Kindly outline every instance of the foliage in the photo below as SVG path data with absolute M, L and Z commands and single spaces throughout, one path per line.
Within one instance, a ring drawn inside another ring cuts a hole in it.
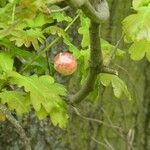
M 88 70 L 90 51 L 90 37 L 89 33 L 90 21 L 81 11 L 77 11 L 77 16 L 73 18 L 64 12 L 53 12 L 53 10 L 57 10 L 61 8 L 57 5 L 56 5 L 59 0 L 55 0 L 51 1 L 47 0 L 10 0 L 4 7 L 0 8 L 0 49 L 1 47 L 0 58 L 0 102 L 7 105 L 10 111 L 15 111 L 17 115 L 22 115 L 29 112 L 33 107 L 39 119 L 43 119 L 49 115 L 53 124 L 63 128 L 67 125 L 68 114 L 67 109 L 67 104 L 64 100 L 68 93 L 65 86 L 58 83 L 55 79 L 55 71 L 48 74 L 48 70 L 51 71 L 48 64 L 53 65 L 53 63 L 47 62 L 46 53 L 59 39 L 63 39 L 63 43 L 67 46 L 69 51 L 77 58 L 79 71 L 81 76 L 81 86 L 86 79 Z M 133 0 L 133 8 L 137 13 L 126 17 L 123 22 L 123 31 L 125 35 L 125 41 L 132 44 L 129 50 L 132 59 L 139 60 L 143 58 L 146 53 L 146 57 L 150 61 L 150 5 L 150 1 L 138 0 Z M 101 73 L 98 78 L 95 84 L 95 88 L 91 94 L 98 96 L 99 85 L 107 86 L 112 85 L 114 95 L 118 98 L 125 96 L 131 101 L 131 96 L 126 85 L 118 76 L 104 73 Z M 105 66 L 109 61 L 111 56 L 114 52 L 115 46 L 101 38 L 101 47 Z M 72 38 L 67 32 L 70 27 L 75 22 L 78 17 L 80 20 L 80 24 L 78 30 L 79 36 L 81 36 L 81 45 L 75 46 Z M 124 56 L 125 52 L 117 47 L 114 59 Z M 21 62 L 19 71 L 15 64 L 16 58 Z M 48 38 L 52 39 L 49 44 Z M 0 117 L 3 121 L 2 115 L 0 113 Z M 56 36 L 57 38 L 53 40 Z
M 102 84 L 107 87 L 108 86 L 111 84 L 113 88 L 114 94 L 117 98 L 119 98 L 123 95 L 124 95 L 130 100 L 131 100 L 131 96 L 128 90 L 126 85 L 118 76 L 104 73 L 102 73 L 101 75 L 100 73 L 99 79 Z
M 68 119 L 66 105 L 64 101 L 62 100 L 60 96 L 65 96 L 66 94 L 66 90 L 63 85 L 61 85 L 57 83 L 55 83 L 53 77 L 52 77 L 48 75 L 44 75 L 39 77 L 36 75 L 28 76 L 24 76 L 14 71 L 12 71 L 13 69 L 13 58 L 8 53 L 2 52 L 0 54 L 1 60 L 2 60 L 0 64 L 2 76 L 1 79 L 2 84 L 1 87 L 5 87 L 0 94 L 1 101 L 3 104 L 7 103 L 10 110 L 15 110 L 18 115 L 20 115 L 29 112 L 31 104 L 37 113 L 37 116 L 41 111 L 43 112 L 44 110 L 44 114 L 39 116 L 39 118 L 50 115 L 51 119 L 54 124 L 55 125 L 59 124 L 60 127 L 66 127 L 67 117 Z M 10 91 L 7 86 L 8 84 L 11 89 Z M 59 116 L 60 114 L 61 118 L 60 120 Z
M 141 60 L 145 55 L 145 53 L 147 58 L 150 62 L 149 55 L 150 57 L 150 51 L 149 47 L 150 43 L 150 6 L 150 1 L 148 0 L 147 1 L 143 0 L 133 0 L 133 10 L 134 8 L 136 10 L 136 14 L 133 14 L 128 16 L 124 19 L 122 23 L 123 23 L 123 31 L 125 35 L 125 41 L 133 44 L 131 46 L 129 49 L 129 53 L 131 54 L 131 58 L 134 60 Z

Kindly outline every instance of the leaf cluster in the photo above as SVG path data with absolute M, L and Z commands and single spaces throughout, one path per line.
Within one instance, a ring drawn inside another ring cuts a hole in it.
M 64 86 L 60 84 L 56 83 L 55 84 L 54 78 L 48 75 L 39 76 L 39 78 L 37 75 L 27 76 L 22 75 L 13 70 L 13 59 L 10 53 L 1 52 L 0 55 L 0 59 L 2 60 L 0 63 L 0 73 L 1 71 L 0 80 L 1 91 L 0 93 L 1 103 L 6 104 L 7 104 L 10 110 L 14 111 L 18 114 L 16 115 L 21 115 L 25 113 L 29 113 L 32 107 L 33 107 L 39 119 L 42 119 L 46 117 L 46 116 L 50 116 L 53 124 L 56 125 L 58 124 L 61 127 L 65 127 L 67 122 L 68 117 L 67 112 L 67 107 L 65 102 L 63 101 L 62 96 L 66 96 L 66 90 Z
M 81 11 L 77 11 L 77 16 L 80 20 L 80 26 L 78 29 L 78 33 L 82 38 L 81 45 L 77 47 L 73 43 L 72 39 L 67 32 L 67 31 L 74 22 L 75 20 L 63 12 L 52 13 L 54 12 L 51 10 L 57 10 L 61 8 L 55 4 L 60 0 L 55 0 L 51 1 L 47 0 L 10 0 L 4 7 L 0 8 L 0 46 L 1 50 L 0 55 L 0 102 L 8 106 L 10 111 L 15 111 L 17 115 L 22 115 L 29 112 L 33 108 L 39 119 L 43 119 L 50 116 L 51 120 L 53 124 L 63 128 L 66 127 L 68 118 L 67 105 L 63 98 L 68 95 L 66 88 L 62 84 L 58 84 L 54 77 L 47 73 L 51 68 L 47 64 L 54 65 L 47 61 L 45 52 L 51 48 L 59 39 L 62 39 L 64 44 L 68 45 L 68 50 L 77 58 L 79 71 L 82 78 L 81 81 L 81 86 L 87 77 L 87 73 L 89 69 L 90 43 L 89 31 L 90 21 Z M 131 99 L 131 97 L 125 84 L 118 76 L 106 74 L 100 74 L 95 84 L 95 88 L 90 97 L 94 92 L 98 96 L 99 85 L 107 86 L 112 85 L 115 97 L 119 98 L 124 95 Z M 103 39 L 101 39 L 101 44 L 104 61 L 104 64 L 109 61 L 110 55 L 113 51 L 114 46 Z M 22 64 L 22 68 L 17 70 L 15 63 L 16 57 Z M 124 55 L 124 51 L 117 48 L 116 57 L 121 57 Z M 50 37 L 58 37 L 47 46 L 47 39 Z M 0 114 L 1 120 L 5 120 L 3 114 Z M 29 66 L 28 70 L 20 70 L 28 67 L 25 66 Z M 129 39 L 133 37 L 129 37 Z
M 125 41 L 129 43 L 132 43 L 131 47 L 129 48 L 129 52 L 133 60 L 141 60 L 146 54 L 146 58 L 150 61 L 150 48 L 149 50 L 150 44 L 150 1 L 148 0 L 133 0 L 133 9 L 137 12 L 134 14 L 132 14 L 128 16 L 124 19 L 122 23 L 123 25 L 123 31 L 125 35 Z

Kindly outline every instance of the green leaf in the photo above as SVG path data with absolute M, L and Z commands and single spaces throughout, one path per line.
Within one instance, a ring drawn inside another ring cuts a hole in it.
M 38 118 L 41 120 L 45 118 L 46 118 L 46 117 L 48 114 L 44 108 L 43 105 L 40 110 L 37 112 L 36 113 Z
M 58 35 L 59 37 L 63 37 L 63 40 L 65 44 L 69 46 L 69 49 L 68 50 L 73 53 L 73 55 L 77 58 L 79 55 L 79 49 L 71 43 L 71 41 L 69 37 L 63 29 L 59 27 L 55 26 L 51 26 L 47 28 L 42 32 L 45 33 L 46 33 L 54 35 Z
M 11 25 L 7 25 L 7 22 L 6 24 L 2 23 L 0 25 L 2 29 L 0 31 L 0 39 L 1 39 L 9 35 L 13 32 L 14 32 L 17 25 L 17 23 L 15 23 Z
M 1 70 L 5 72 L 10 71 L 13 69 L 13 60 L 12 56 L 8 53 L 5 52 L 1 52 L 0 55 L 0 66 Z
M 92 102 L 94 102 L 96 99 L 97 101 L 97 99 L 99 96 L 99 88 L 97 87 L 95 88 L 94 89 L 91 93 L 90 93 L 88 97 L 89 97 Z
M 104 53 L 111 53 L 115 46 L 111 44 L 107 41 L 101 38 L 101 47 L 104 54 L 107 55 Z M 126 53 L 124 51 L 118 48 L 117 47 L 116 55 L 118 56 L 122 56 Z
M 31 29 L 24 31 L 26 30 L 17 30 L 11 33 L 12 37 L 11 36 L 10 41 L 15 41 L 15 43 L 18 47 L 22 47 L 20 46 L 25 45 L 26 47 L 30 47 L 31 45 L 32 44 L 35 50 L 38 50 L 39 48 L 39 41 L 42 44 L 44 44 L 45 40 L 44 42 L 45 38 L 41 30 L 36 28 L 37 29 Z
M 54 118 L 53 115 L 55 116 L 55 113 L 57 114 L 56 115 L 60 114 L 60 117 L 57 121 L 57 118 L 55 121 L 55 125 L 57 123 L 61 128 L 64 124 L 65 123 L 60 121 L 65 120 L 65 122 L 67 122 L 66 117 L 67 115 L 66 104 L 61 98 L 61 96 L 65 96 L 66 94 L 66 90 L 63 85 L 61 85 L 57 83 L 55 83 L 53 78 L 49 76 L 45 76 L 37 77 L 36 75 L 30 76 L 32 77 L 23 76 L 19 74 L 16 72 L 8 72 L 8 75 L 10 83 L 13 84 L 17 85 L 20 87 L 24 87 L 25 91 L 29 93 L 30 93 L 31 104 L 32 104 L 34 108 L 38 113 L 36 114 L 40 117 L 38 118 L 42 118 L 42 115 L 39 115 L 42 113 L 44 116 L 50 115 L 50 117 Z M 47 114 L 44 115 L 44 110 L 48 113 Z M 53 111 L 53 110 L 58 110 L 54 112 Z M 44 109 L 42 111 L 42 106 Z M 65 115 L 61 115 L 65 113 Z M 61 117 L 65 117 L 63 118 L 61 118 Z
M 129 92 L 125 83 L 117 76 L 105 73 L 101 73 L 99 76 L 99 78 L 101 82 L 104 86 L 108 86 L 111 82 L 113 88 L 114 94 L 117 98 L 119 98 L 123 95 L 124 95 L 130 100 L 131 100 L 131 96 Z
M 72 43 L 69 38 L 70 37 L 66 37 L 66 36 L 62 38 L 65 40 L 63 40 L 65 44 L 69 46 L 69 49 L 68 50 L 73 53 L 73 54 L 77 59 L 80 55 L 80 52 L 78 48 L 74 45 Z
M 133 60 L 141 60 L 145 55 L 146 54 L 148 60 L 150 61 L 150 41 L 145 40 L 141 40 L 141 41 L 134 42 L 129 49 L 129 51 L 130 55 Z
M 68 116 L 65 111 L 61 111 L 61 108 L 60 110 L 56 109 L 52 109 L 54 110 L 51 112 L 51 120 L 52 122 L 55 126 L 59 123 L 57 122 L 61 122 L 60 126 L 61 128 L 65 128 L 67 123 L 68 117 Z
M 0 88 L 1 90 L 5 87 L 2 86 L 5 85 L 7 82 L 7 75 L 5 73 L 1 72 L 0 75 Z M 1 71 L 1 70 L 0 69 L 0 71 Z
M 27 95 L 26 97 L 26 93 L 22 92 L 12 91 L 3 91 L 5 92 L 1 92 L 0 95 L 1 101 L 3 104 L 7 103 L 10 110 L 16 110 L 17 115 L 21 115 L 30 111 L 29 110 L 30 101 L 28 97 Z
M 4 39 L 0 39 L 0 45 L 2 45 L 9 49 L 10 52 L 12 56 L 16 56 L 20 58 L 24 61 L 24 60 L 29 61 L 34 57 L 34 54 L 33 53 L 28 51 L 25 49 L 16 47 L 15 45 L 6 38 L 2 38 Z M 45 58 L 41 56 L 42 57 L 40 57 L 36 60 L 36 64 L 35 62 L 34 64 L 41 67 L 43 67 L 41 68 L 46 70 L 47 68 L 47 62 Z
M 50 26 L 46 28 L 43 30 L 43 33 L 52 34 L 53 35 L 57 35 L 61 37 L 68 36 L 63 29 L 57 26 Z
M 103 74 L 105 73 L 101 74 L 100 75 L 100 79 L 101 83 L 105 86 L 108 86 L 111 82 L 111 76 L 108 74 Z
M 13 4 L 9 3 L 8 3 L 4 6 L 6 7 L 0 8 L 0 23 L 5 23 L 3 24 L 7 25 L 9 21 L 10 24 L 12 17 Z
M 125 35 L 125 39 L 127 42 L 131 42 L 143 40 L 150 40 L 150 14 L 149 16 L 150 12 L 150 4 L 148 7 L 144 7 L 140 8 L 140 9 L 137 14 L 134 14 L 129 16 L 124 19 L 122 23 L 123 25 L 123 31 Z
M 89 38 L 90 40 L 89 35 L 89 30 L 90 22 L 89 18 L 88 18 L 84 16 L 82 16 L 84 15 L 80 13 L 80 23 L 81 21 L 80 26 L 78 30 L 78 33 L 82 35 L 82 40 L 81 44 L 82 48 L 84 48 L 89 47 L 90 43 Z
M 118 48 L 117 47 L 117 51 L 116 49 L 114 53 L 114 50 L 115 46 L 110 44 L 109 42 L 101 38 L 101 47 L 103 55 L 104 60 L 103 64 L 104 62 L 104 65 L 108 63 L 114 54 L 114 57 L 115 55 L 114 59 L 118 57 L 123 57 L 125 53 L 124 51 Z
M 53 19 L 49 17 L 44 15 L 44 14 L 41 13 L 39 14 L 33 19 L 27 19 L 25 20 L 26 24 L 26 27 L 37 28 L 37 27 L 41 27 L 46 24 L 48 23 L 52 23 L 55 21 Z
M 132 3 L 134 9 L 137 10 L 141 7 L 146 6 L 148 6 L 150 4 L 150 0 L 133 0 Z
M 68 16 L 61 12 L 59 13 L 52 13 L 51 16 L 55 21 L 56 18 L 57 22 L 67 21 L 65 22 L 71 22 L 72 20 L 72 18 Z
M 20 9 L 17 14 L 17 16 L 23 20 L 23 19 L 28 18 L 32 19 L 35 18 L 38 8 L 42 7 L 41 6 L 41 4 L 40 2 L 38 7 L 37 8 L 36 1 L 34 0 L 20 0 Z M 36 0 L 38 1 L 40 0 Z

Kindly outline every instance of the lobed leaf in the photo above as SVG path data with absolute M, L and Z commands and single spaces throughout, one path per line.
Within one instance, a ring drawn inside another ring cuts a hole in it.
M 123 95 L 124 95 L 130 100 L 131 100 L 131 96 L 128 90 L 126 85 L 118 76 L 105 73 L 101 73 L 99 76 L 100 82 L 105 86 L 107 86 L 111 84 L 113 88 L 114 94 L 117 98 L 119 98 Z
M 144 7 L 140 8 L 140 9 L 137 14 L 133 14 L 125 18 L 122 23 L 123 25 L 123 31 L 125 35 L 125 39 L 127 42 L 131 42 L 143 40 L 150 40 L 150 14 L 149 16 L 150 12 L 150 6 L 146 7 Z
M 90 41 L 89 38 L 90 40 L 89 35 L 89 30 L 90 22 L 89 18 L 85 17 L 80 13 L 80 23 L 81 21 L 80 26 L 78 30 L 78 33 L 82 35 L 82 40 L 81 44 L 82 48 L 90 47 L 89 46 Z
M 30 94 L 31 103 L 33 107 L 36 111 L 40 119 L 46 117 L 44 116 L 50 115 L 51 118 L 54 118 L 53 115 L 55 116 L 55 112 L 57 115 L 60 114 L 60 117 L 62 116 L 63 118 L 58 118 L 58 121 L 56 118 L 55 123 L 56 126 L 56 122 L 61 128 L 63 126 L 64 128 L 64 122 L 61 122 L 62 120 L 66 122 L 67 122 L 68 117 L 65 116 L 69 116 L 67 114 L 66 104 L 61 98 L 61 96 L 65 96 L 66 94 L 66 90 L 63 85 L 61 85 L 57 83 L 55 83 L 53 78 L 49 76 L 44 76 L 38 77 L 35 75 L 29 77 L 18 74 L 20 73 L 14 72 L 8 72 L 9 80 L 11 84 L 14 84 L 19 86 L 20 87 L 24 87 L 25 91 Z M 61 115 L 64 114 L 65 112 L 65 115 Z M 52 111 L 55 110 L 54 112 Z M 45 110 L 45 114 L 44 112 Z
M 9 108 L 9 109 L 13 111 L 14 110 L 16 111 L 17 115 L 21 115 L 25 113 L 29 112 L 30 101 L 28 97 L 27 95 L 26 97 L 26 93 L 22 92 L 14 91 L 3 91 L 5 92 L 1 92 L 0 95 L 1 101 L 3 104 L 7 103 L 7 104 Z
M 150 0 L 133 0 L 132 3 L 134 9 L 137 10 L 141 7 L 146 6 L 148 6 L 150 4 Z
M 150 62 L 150 41 L 144 40 L 140 40 L 142 41 L 137 41 L 133 43 L 129 49 L 129 53 L 130 53 L 132 59 L 135 60 L 141 60 L 145 55 L 145 53 L 147 58 Z
M 11 36 L 10 41 L 15 41 L 15 44 L 19 47 L 23 46 L 24 44 L 26 47 L 30 47 L 31 45 L 32 44 L 35 50 L 38 50 L 39 48 L 39 41 L 42 45 L 43 43 L 44 45 L 45 41 L 44 42 L 45 38 L 41 30 L 39 29 L 30 29 L 28 30 L 17 30 L 11 33 L 12 37 Z

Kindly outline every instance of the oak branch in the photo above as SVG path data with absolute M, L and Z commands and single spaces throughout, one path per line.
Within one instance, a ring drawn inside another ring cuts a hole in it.
M 90 30 L 89 28 L 90 34 L 90 51 L 89 70 L 88 74 L 87 79 L 81 88 L 75 95 L 69 96 L 69 101 L 70 99 L 71 104 L 75 104 L 79 103 L 88 96 L 91 91 L 93 90 L 97 77 L 97 75 L 103 71 L 104 71 L 103 63 L 103 59 L 100 40 L 100 25 L 101 23 L 109 18 L 109 8 L 106 0 L 93 0 L 92 2 L 88 0 L 67 0 L 68 4 L 72 7 L 77 9 L 81 9 L 90 20 L 91 20 L 90 25 Z

